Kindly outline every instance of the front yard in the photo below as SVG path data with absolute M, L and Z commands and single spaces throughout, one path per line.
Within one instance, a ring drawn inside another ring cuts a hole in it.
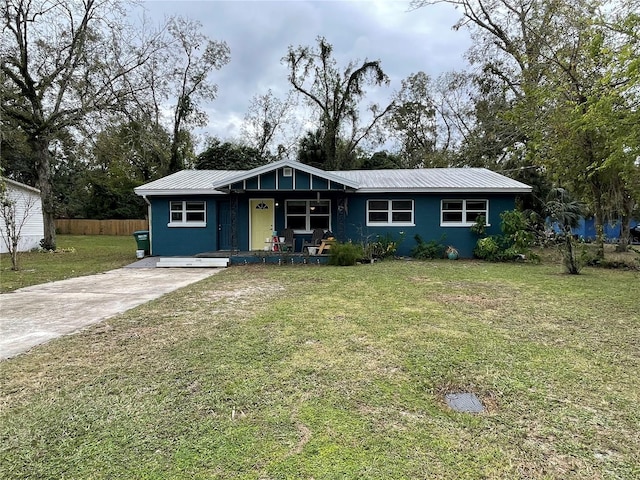
M 353 267 L 273 266 L 238 266 L 82 332 L 41 346 L 29 353 L 0 363 L 0 478 L 132 478 L 309 479 L 356 478 L 389 479 L 442 478 L 630 479 L 640 477 L 640 384 L 640 273 L 587 268 L 581 276 L 566 276 L 558 265 L 493 264 L 471 261 L 398 261 Z M 480 415 L 453 412 L 445 405 L 444 394 L 463 391 L 477 394 L 488 410 Z
M 27 286 L 75 277 L 97 273 L 121 267 L 136 261 L 136 242 L 133 236 L 108 236 L 58 235 L 58 252 L 25 252 L 19 254 L 21 270 L 17 271 L 10 270 L 11 264 L 9 254 L 0 254 L 0 293 L 5 293 Z

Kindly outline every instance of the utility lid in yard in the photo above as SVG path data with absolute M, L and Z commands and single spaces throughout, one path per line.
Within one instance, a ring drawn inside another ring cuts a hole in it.
M 454 410 L 459 412 L 474 413 L 481 413 L 485 411 L 485 409 L 482 403 L 474 393 L 453 393 L 445 395 L 445 400 L 448 406 Z

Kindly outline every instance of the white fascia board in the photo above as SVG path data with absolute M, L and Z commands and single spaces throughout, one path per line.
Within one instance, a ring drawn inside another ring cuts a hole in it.
M 174 189 L 138 189 L 134 189 L 134 193 L 139 196 L 145 196 L 149 197 L 158 196 L 179 196 L 202 195 L 225 195 L 225 193 L 216 190 L 208 189 L 182 189 L 178 190 Z
M 17 188 L 22 188 L 22 189 L 30 191 L 39 195 L 41 194 L 40 190 L 34 187 L 32 187 L 23 183 L 12 180 L 8 178 L 2 177 L 1 176 L 1 181 L 3 181 L 10 185 L 11 185 Z
M 485 194 L 492 193 L 531 193 L 532 189 L 530 188 L 510 188 L 505 188 L 395 188 L 391 189 L 387 188 L 363 188 L 356 190 L 356 194 L 387 193 L 445 193 L 449 194 L 466 193 L 481 193 Z

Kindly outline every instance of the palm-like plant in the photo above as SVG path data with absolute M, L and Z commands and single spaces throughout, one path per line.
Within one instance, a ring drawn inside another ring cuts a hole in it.
M 550 220 L 558 225 L 564 237 L 564 241 L 562 245 L 563 260 L 568 273 L 573 274 L 579 274 L 583 264 L 577 257 L 575 241 L 571 229 L 579 226 L 579 223 L 585 212 L 585 205 L 581 202 L 573 198 L 570 192 L 563 188 L 558 187 L 551 190 L 546 205 L 546 209 Z

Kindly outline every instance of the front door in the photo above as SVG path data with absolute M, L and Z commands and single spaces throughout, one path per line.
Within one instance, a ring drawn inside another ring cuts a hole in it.
M 263 250 L 268 245 L 267 241 L 271 238 L 274 227 L 274 199 L 250 199 L 250 250 Z
M 226 201 L 218 202 L 218 250 L 232 250 L 231 228 L 232 229 L 231 215 L 230 202 Z

